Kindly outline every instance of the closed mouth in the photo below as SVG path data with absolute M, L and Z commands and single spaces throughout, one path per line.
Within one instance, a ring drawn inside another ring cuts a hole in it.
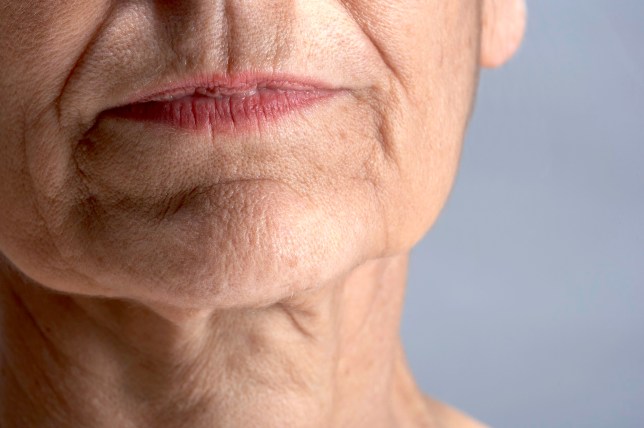
M 206 130 L 220 132 L 251 129 L 267 123 L 273 122 L 290 113 L 310 106 L 341 91 L 305 81 L 246 78 L 224 79 L 213 78 L 205 81 L 183 84 L 139 96 L 136 100 L 104 112 L 103 116 L 114 117 L 128 120 L 161 124 L 175 128 L 197 131 Z

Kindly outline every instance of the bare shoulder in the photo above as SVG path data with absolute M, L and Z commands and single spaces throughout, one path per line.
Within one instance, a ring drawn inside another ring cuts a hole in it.
M 489 428 L 487 425 L 475 420 L 468 415 L 434 399 L 426 395 L 425 396 L 425 401 L 430 411 L 435 417 L 438 428 Z

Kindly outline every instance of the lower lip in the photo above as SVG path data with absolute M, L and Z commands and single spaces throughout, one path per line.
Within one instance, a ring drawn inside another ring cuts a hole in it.
M 210 96 L 195 94 L 181 96 L 173 99 L 155 100 L 135 103 L 109 110 L 106 115 L 134 121 L 158 123 L 175 128 L 195 131 L 206 130 L 221 132 L 248 129 L 276 121 L 289 113 L 306 108 L 334 95 L 337 91 L 322 89 L 293 89 L 259 88 L 252 93 L 243 92 L 224 95 Z

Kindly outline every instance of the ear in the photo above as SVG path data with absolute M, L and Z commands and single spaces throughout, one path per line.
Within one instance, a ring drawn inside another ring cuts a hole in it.
M 481 46 L 481 56 L 480 60 L 481 66 L 491 68 L 501 66 L 512 57 L 519 47 L 524 35 L 526 23 L 526 7 L 525 0 L 482 0 L 482 23 Z

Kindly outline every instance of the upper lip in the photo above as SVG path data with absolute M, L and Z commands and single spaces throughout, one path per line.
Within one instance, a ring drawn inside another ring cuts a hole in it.
M 260 89 L 268 89 L 288 91 L 333 91 L 342 89 L 325 82 L 311 78 L 284 74 L 266 73 L 242 73 L 234 75 L 214 74 L 201 74 L 178 78 L 168 78 L 161 82 L 147 86 L 134 92 L 122 105 L 141 103 L 155 101 L 169 101 L 179 97 L 198 94 L 208 96 L 226 96 L 251 94 Z

